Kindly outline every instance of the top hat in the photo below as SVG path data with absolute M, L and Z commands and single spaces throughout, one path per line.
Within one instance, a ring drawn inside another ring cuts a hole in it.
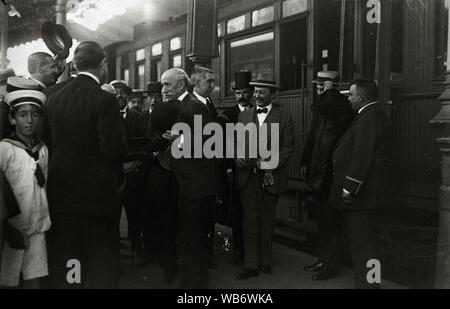
M 338 81 L 339 73 L 340 72 L 334 71 L 319 71 L 317 77 L 318 78 L 311 83 L 313 83 L 317 84 L 326 82 L 327 81 L 331 81 L 335 82 Z
M 147 92 L 151 94 L 160 93 L 161 93 L 162 89 L 162 84 L 159 82 L 150 81 L 147 85 Z
M 242 71 L 238 72 L 235 72 L 235 87 L 233 87 L 234 90 L 238 89 L 238 90 L 252 87 L 250 84 L 252 76 L 252 73 L 248 71 Z
M 271 88 L 269 89 L 279 90 L 280 88 L 276 83 L 274 78 L 270 73 L 266 72 L 263 72 L 259 74 L 256 81 L 254 82 L 252 82 L 248 83 L 252 86 L 259 87 Z
M 17 90 L 7 94 L 5 98 L 6 101 L 11 108 L 16 108 L 20 106 L 30 104 L 41 108 L 45 102 L 47 98 L 45 94 L 40 91 L 34 90 Z
M 66 29 L 61 25 L 50 22 L 44 22 L 41 28 L 41 33 L 44 41 L 49 50 L 59 59 L 66 59 L 69 55 L 70 49 L 73 43 L 72 38 Z
M 6 69 L 0 69 L 0 84 L 2 84 L 6 82 L 9 77 L 15 76 L 15 73 L 13 69 L 8 68 Z
M 18 77 L 12 76 L 14 77 L 9 77 L 7 80 L 6 91 L 9 93 L 20 90 L 41 90 L 41 86 L 35 81 L 34 80 L 28 79 L 22 77 Z
M 111 87 L 112 86 L 116 89 L 121 88 L 125 89 L 125 90 L 128 94 L 129 95 L 133 92 L 131 87 L 129 87 L 125 81 L 121 80 L 115 80 L 111 82 L 110 83 Z

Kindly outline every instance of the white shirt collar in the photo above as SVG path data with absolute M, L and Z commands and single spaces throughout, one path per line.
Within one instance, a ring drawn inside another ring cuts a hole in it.
M 194 90 L 194 94 L 203 104 L 207 105 L 207 99 L 204 97 L 200 95 L 195 91 Z
M 179 101 L 183 101 L 188 94 L 189 94 L 188 91 L 185 91 L 178 99 Z
M 379 103 L 377 102 L 373 102 L 361 108 L 358 112 L 358 114 L 361 114 L 363 110 L 370 106 L 377 104 Z
M 239 110 L 242 112 L 246 110 L 246 107 L 242 106 L 243 105 L 238 104 Z
M 93 79 L 100 85 L 100 81 L 99 80 L 96 76 L 89 72 L 79 72 L 78 75 L 85 75 L 91 77 Z
M 45 89 L 46 87 L 47 89 L 47 85 L 46 85 L 42 82 L 30 76 L 30 79 L 38 83 L 41 87 Z

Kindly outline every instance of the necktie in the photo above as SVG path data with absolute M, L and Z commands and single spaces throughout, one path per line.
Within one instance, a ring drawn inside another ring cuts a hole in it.
M 263 108 L 261 109 L 257 109 L 257 114 L 267 114 L 268 113 L 268 109 L 267 108 Z

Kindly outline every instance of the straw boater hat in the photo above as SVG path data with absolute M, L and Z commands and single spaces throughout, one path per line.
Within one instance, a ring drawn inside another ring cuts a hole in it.
M 7 94 L 5 98 L 6 102 L 7 102 L 11 109 L 17 108 L 20 106 L 30 104 L 28 105 L 33 105 L 41 108 L 47 99 L 46 95 L 39 91 L 35 90 L 17 90 Z
M 280 88 L 275 82 L 275 80 L 273 76 L 269 73 L 264 72 L 259 74 L 257 80 L 254 82 L 252 82 L 248 83 L 252 86 L 257 87 L 264 87 L 269 88 L 275 90 L 279 90 Z
M 6 69 L 0 69 L 0 85 L 1 85 L 6 82 L 9 77 L 15 76 L 15 73 L 13 69 L 9 69 L 10 68 Z
M 9 77 L 7 80 L 6 90 L 8 93 L 13 92 L 19 90 L 39 90 L 41 89 L 39 84 L 35 81 L 21 77 Z
M 337 81 L 339 76 L 339 72 L 335 71 L 319 71 L 317 77 L 318 78 L 311 83 L 318 84 L 320 84 L 325 82 L 327 81 L 331 81 L 335 82 Z
M 108 84 L 103 84 L 101 87 L 101 89 L 107 92 L 115 95 L 117 94 L 116 90 L 112 85 Z

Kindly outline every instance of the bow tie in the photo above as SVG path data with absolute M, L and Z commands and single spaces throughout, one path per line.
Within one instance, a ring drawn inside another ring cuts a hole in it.
M 261 109 L 257 109 L 257 114 L 263 114 L 261 113 L 266 114 L 268 113 L 268 108 L 263 108 Z

